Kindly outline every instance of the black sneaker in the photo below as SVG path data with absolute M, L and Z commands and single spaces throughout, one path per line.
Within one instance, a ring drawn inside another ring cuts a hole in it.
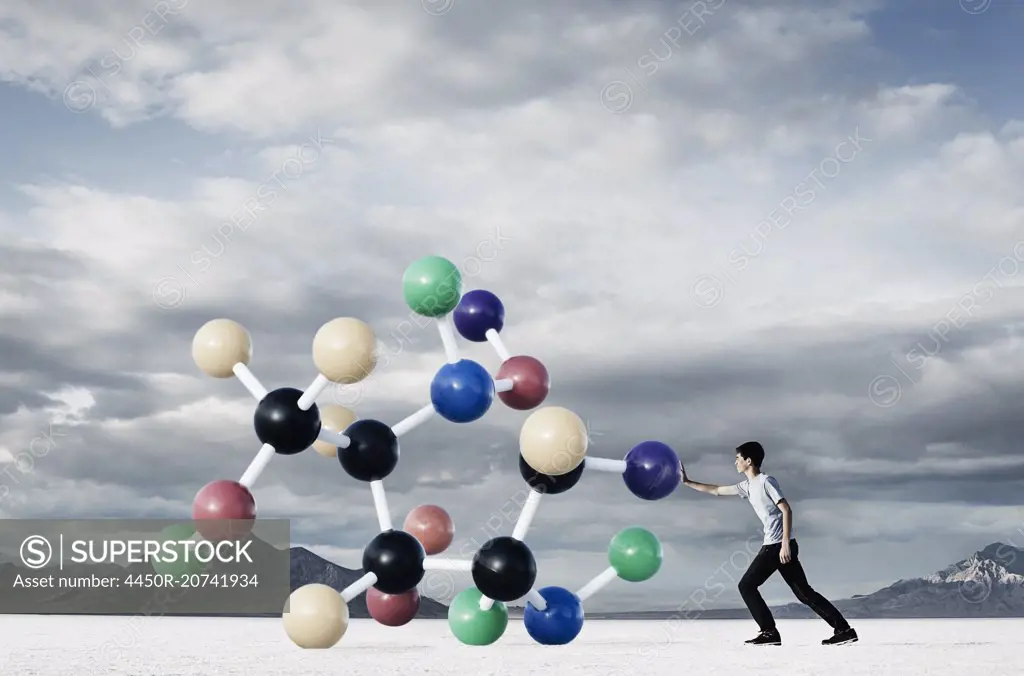
M 822 641 L 822 645 L 842 645 L 859 641 L 855 631 L 852 627 L 848 627 L 842 630 L 836 630 L 834 634 L 829 638 Z
M 754 645 L 781 645 L 781 637 L 777 629 L 774 629 L 761 632 L 755 637 L 744 642 L 747 644 Z

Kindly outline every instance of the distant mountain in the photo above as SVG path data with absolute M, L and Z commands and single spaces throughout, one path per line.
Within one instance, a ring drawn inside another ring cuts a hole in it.
M 873 593 L 835 601 L 835 605 L 849 618 L 1004 618 L 1024 617 L 1024 550 L 1004 543 L 994 543 L 962 560 L 928 576 L 898 581 Z M 685 607 L 682 611 L 661 611 L 587 614 L 591 619 L 666 619 L 680 616 L 692 619 L 737 619 L 751 617 L 745 608 L 685 612 Z M 771 609 L 777 618 L 812 618 L 817 616 L 803 604 L 795 602 Z

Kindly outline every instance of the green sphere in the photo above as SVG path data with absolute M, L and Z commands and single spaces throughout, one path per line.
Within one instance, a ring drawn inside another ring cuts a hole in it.
M 497 600 L 489 610 L 481 610 L 479 605 L 483 595 L 477 588 L 468 588 L 454 598 L 448 610 L 448 620 L 451 631 L 461 643 L 474 646 L 483 646 L 492 644 L 502 636 L 507 627 L 509 619 L 507 607 Z
M 168 544 L 191 540 L 196 534 L 196 528 L 190 523 L 170 525 L 163 529 L 156 539 L 161 542 L 162 547 L 159 553 L 159 557 L 153 561 L 152 566 L 157 575 L 169 575 L 173 577 L 171 586 L 180 586 L 182 576 L 194 574 L 203 572 L 207 565 L 197 560 L 192 553 L 185 561 L 186 545 L 178 544 Z M 169 551 L 174 551 L 178 555 L 174 561 L 166 560 L 170 558 Z
M 620 531 L 611 541 L 608 554 L 610 565 L 614 568 L 621 579 L 631 582 L 646 581 L 655 575 L 661 567 L 663 556 L 661 544 L 654 534 L 644 528 L 632 527 Z
M 403 290 L 406 303 L 417 314 L 428 317 L 443 317 L 456 308 L 461 298 L 461 275 L 457 267 L 449 260 L 436 256 L 428 256 L 413 262 L 406 270 L 403 277 Z

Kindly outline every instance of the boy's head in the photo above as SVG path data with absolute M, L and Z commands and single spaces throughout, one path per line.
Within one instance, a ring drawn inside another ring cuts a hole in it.
M 764 460 L 765 452 L 761 444 L 755 441 L 749 441 L 742 444 L 736 448 L 736 468 L 738 473 L 742 473 L 751 467 L 759 470 Z

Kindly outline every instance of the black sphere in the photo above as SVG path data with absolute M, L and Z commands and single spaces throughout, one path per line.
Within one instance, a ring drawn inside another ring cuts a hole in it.
M 508 536 L 501 536 L 488 541 L 474 556 L 472 564 L 472 575 L 475 585 L 484 596 L 499 601 L 507 602 L 516 600 L 527 594 L 534 585 L 537 574 L 536 561 L 529 547 L 523 542 Z
M 424 576 L 424 566 L 425 551 L 419 540 L 409 533 L 399 530 L 388 530 L 380 533 L 368 544 L 363 553 L 362 565 L 364 572 L 372 572 L 378 577 L 374 587 L 380 591 L 389 594 L 400 594 L 408 591 L 417 586 Z
M 318 408 L 315 404 L 305 411 L 298 408 L 298 402 L 303 392 L 294 388 L 279 388 L 268 393 L 258 404 L 254 417 L 255 432 L 261 443 L 272 445 L 277 453 L 285 455 L 294 455 L 308 448 L 316 441 L 321 430 L 321 421 Z
M 349 447 L 338 449 L 338 457 L 342 467 L 354 479 L 362 481 L 373 481 L 385 478 L 397 467 L 400 453 L 398 439 L 389 426 L 377 420 L 358 420 L 348 427 L 344 433 L 350 440 Z
M 522 477 L 530 486 L 534 490 L 543 494 L 558 494 L 567 491 L 576 485 L 580 479 L 584 470 L 585 460 L 571 471 L 565 474 L 555 476 L 539 473 L 528 464 L 522 454 L 519 454 L 519 470 Z

